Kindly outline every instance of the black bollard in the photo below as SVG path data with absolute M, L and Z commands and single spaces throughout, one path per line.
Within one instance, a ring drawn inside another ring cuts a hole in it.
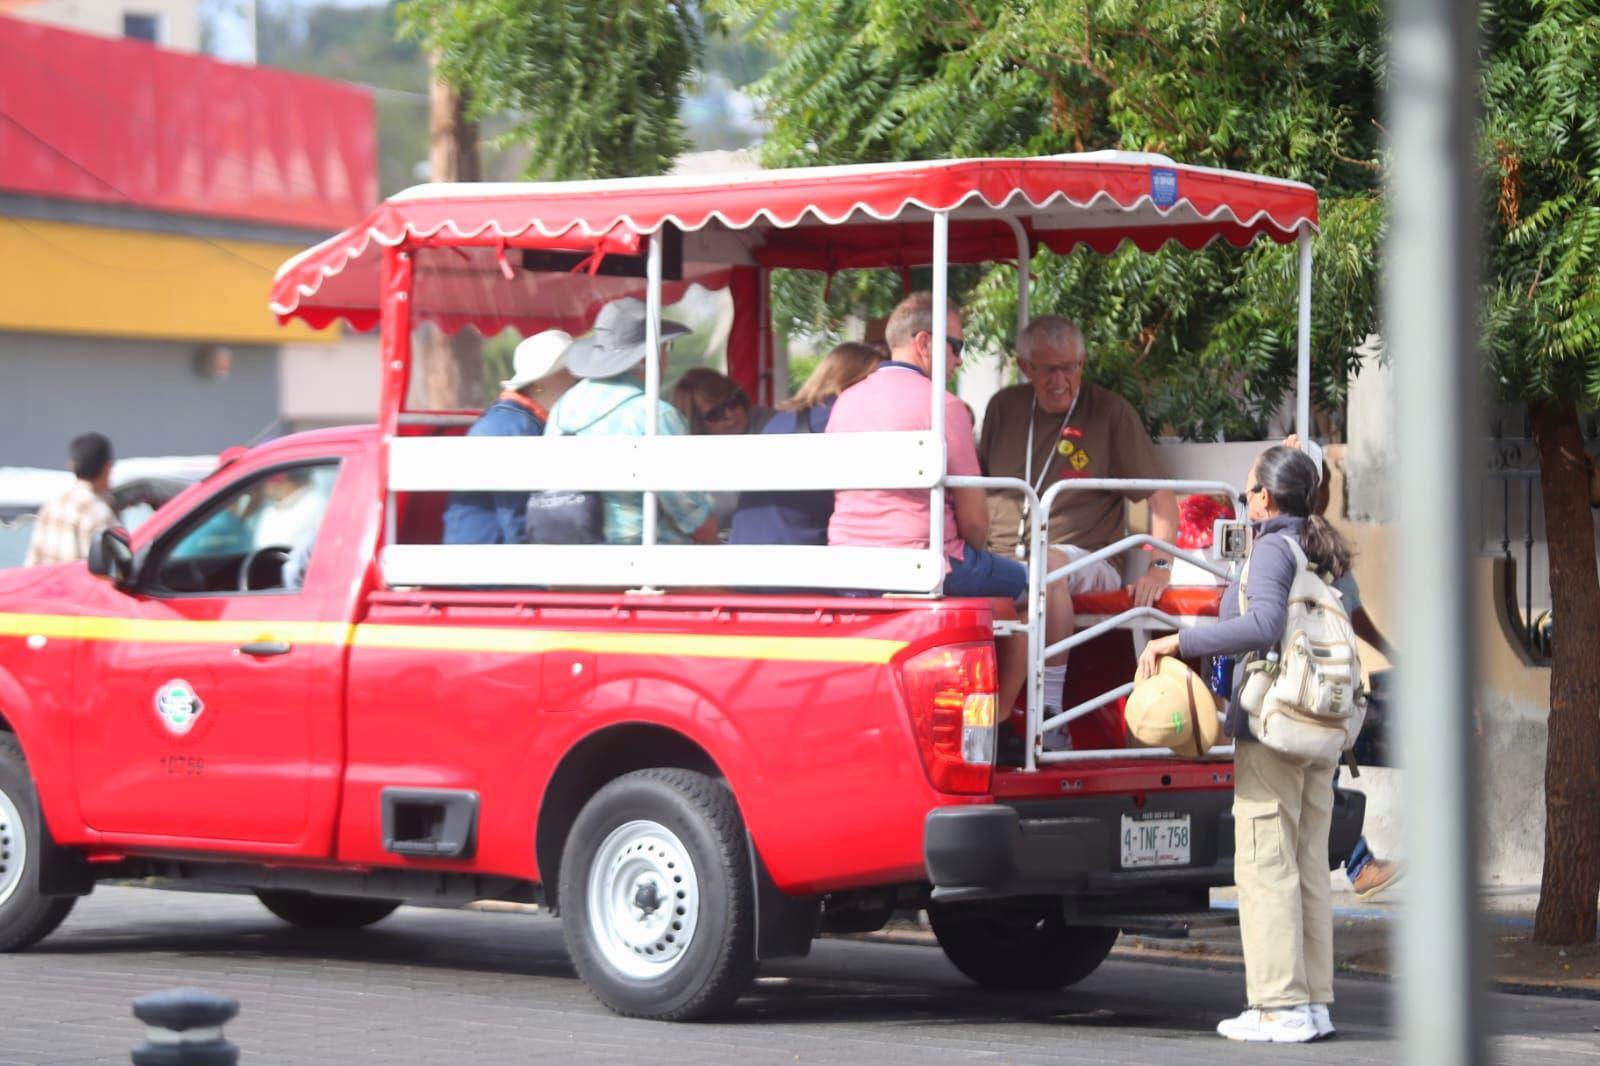
M 233 998 L 191 988 L 180 988 L 144 995 L 133 1002 L 133 1014 L 148 1027 L 145 1042 L 135 1047 L 131 1053 L 133 1066 L 234 1066 L 239 1060 L 239 1049 L 223 1037 L 222 1026 L 239 1012 L 239 1002 Z

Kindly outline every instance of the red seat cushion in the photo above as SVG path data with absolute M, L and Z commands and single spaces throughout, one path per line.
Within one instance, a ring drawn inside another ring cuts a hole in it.
M 1217 616 L 1224 588 L 1215 586 L 1169 587 L 1158 600 L 1155 606 L 1160 610 L 1173 615 Z M 1075 612 L 1079 615 L 1117 615 L 1134 607 L 1132 594 L 1126 588 L 1112 591 L 1073 596 Z

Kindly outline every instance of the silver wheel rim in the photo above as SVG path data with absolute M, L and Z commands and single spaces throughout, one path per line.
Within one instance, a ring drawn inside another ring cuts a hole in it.
M 4 905 L 16 891 L 21 882 L 27 857 L 27 838 L 23 819 L 16 805 L 4 791 L 0 791 L 0 905 Z
M 666 975 L 681 961 L 694 937 L 700 903 L 696 872 L 686 848 L 675 834 L 656 822 L 636 819 L 617 827 L 602 842 L 588 876 L 587 901 L 595 943 L 607 963 L 629 979 L 646 980 Z

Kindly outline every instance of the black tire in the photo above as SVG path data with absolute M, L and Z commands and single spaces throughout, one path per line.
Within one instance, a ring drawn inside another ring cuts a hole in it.
M 1120 932 L 1115 928 L 1067 925 L 1063 917 L 1061 899 L 1054 897 L 1023 897 L 959 904 L 929 904 L 929 921 L 944 953 L 963 974 L 983 987 L 1008 990 L 1051 990 L 1074 984 L 1091 974 L 1106 959 Z
M 755 973 L 754 912 L 751 868 L 742 820 L 733 797 L 724 785 L 703 774 L 673 767 L 630 772 L 601 788 L 581 810 L 566 841 L 560 871 L 559 893 L 565 942 L 578 975 L 601 1002 L 621 1015 L 676 1021 L 704 1018 L 725 1010 L 747 989 Z M 622 907 L 591 906 L 590 887 L 602 897 L 630 901 Z
M 273 914 L 284 921 L 302 928 L 331 931 L 360 929 L 381 920 L 391 914 L 401 903 L 394 900 L 331 896 L 288 890 L 263 890 L 256 890 L 257 899 Z
M 36 793 L 20 746 L 13 734 L 0 732 L 0 895 L 0 953 L 24 950 L 53 932 L 74 908 L 76 896 L 43 896 L 38 889 L 43 843 Z

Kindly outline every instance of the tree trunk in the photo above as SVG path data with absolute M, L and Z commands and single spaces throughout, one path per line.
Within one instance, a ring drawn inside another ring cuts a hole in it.
M 481 407 L 485 401 L 481 336 L 469 326 L 448 337 L 436 328 L 429 328 L 420 340 L 424 402 L 432 410 L 447 410 Z M 477 125 L 468 119 L 468 96 L 439 78 L 435 61 L 430 94 L 430 179 L 436 182 L 481 180 Z M 420 306 L 426 306 L 426 276 L 419 270 L 416 297 Z
M 1535 921 L 1535 939 L 1546 944 L 1582 944 L 1596 939 L 1597 899 L 1600 895 L 1600 578 L 1597 574 L 1594 518 L 1589 505 L 1589 468 L 1573 401 L 1549 401 L 1534 404 L 1532 426 L 1539 454 L 1552 598 L 1552 671 L 1546 771 L 1546 831 L 1541 893 Z

